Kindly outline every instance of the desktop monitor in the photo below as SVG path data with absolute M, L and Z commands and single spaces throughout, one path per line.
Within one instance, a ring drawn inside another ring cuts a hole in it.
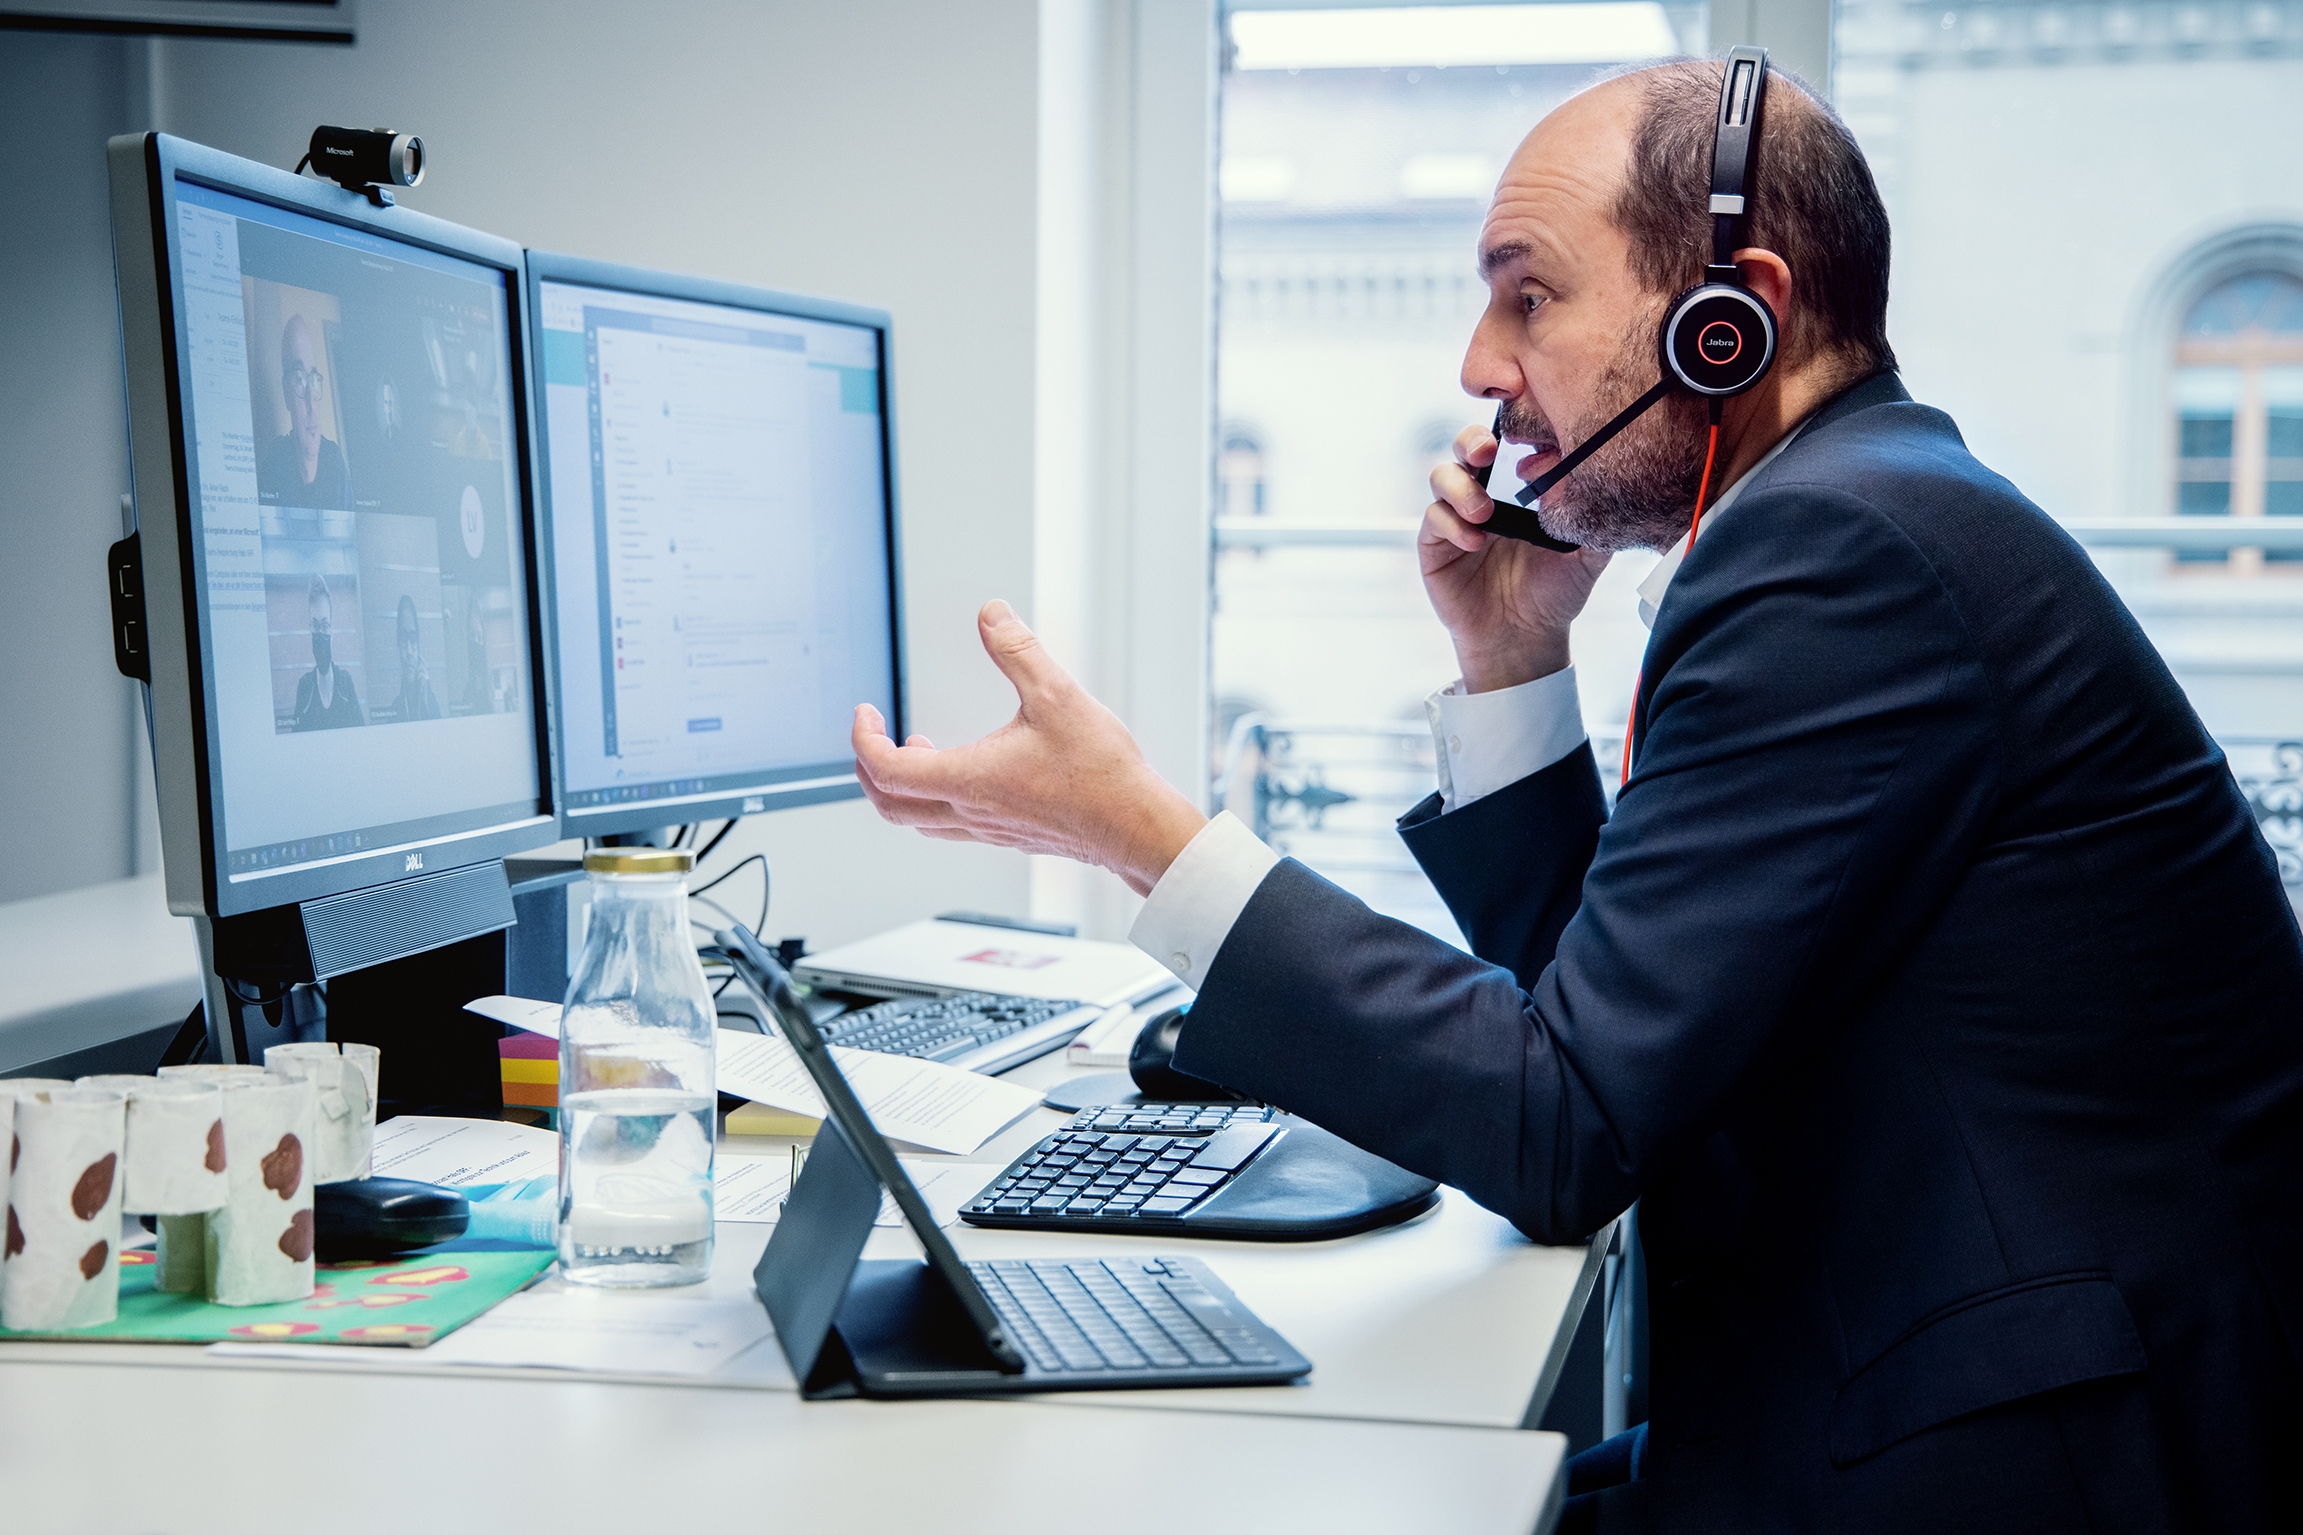
M 115 587 L 140 585 L 143 643 L 123 642 L 123 665 L 147 678 L 168 900 L 174 912 L 199 918 L 218 974 L 293 981 L 324 978 L 511 924 L 503 856 L 556 841 L 534 611 L 522 250 L 516 244 L 157 133 L 113 139 L 109 152 L 137 531 L 115 559 Z
M 538 434 L 555 789 L 564 836 L 601 838 L 860 795 L 849 738 L 854 705 L 873 702 L 903 738 L 896 507 L 889 408 L 888 315 L 852 305 L 533 251 L 528 256 Z

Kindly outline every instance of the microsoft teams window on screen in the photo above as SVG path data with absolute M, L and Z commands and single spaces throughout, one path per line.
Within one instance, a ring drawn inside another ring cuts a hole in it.
M 507 273 L 181 181 L 176 187 L 193 542 L 226 877 L 236 882 L 536 816 L 542 796 L 532 698 Z
M 543 391 L 565 812 L 578 817 L 644 801 L 676 806 L 757 788 L 803 788 L 834 778 L 852 781 L 851 710 L 863 700 L 892 712 L 892 654 L 880 344 L 875 328 L 546 280 L 539 285 Z

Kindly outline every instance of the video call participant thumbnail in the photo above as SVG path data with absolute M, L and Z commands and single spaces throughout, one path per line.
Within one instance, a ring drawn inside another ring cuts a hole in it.
M 283 327 L 280 350 L 281 364 L 280 391 L 290 422 L 289 431 L 267 442 L 258 460 L 259 499 L 264 503 L 327 510 L 351 510 L 352 504 L 348 467 L 339 444 L 322 434 L 320 396 L 326 382 L 317 365 L 317 343 L 310 325 L 301 314 L 292 314 Z
M 325 577 L 315 574 L 310 585 L 311 642 L 315 668 L 298 680 L 294 730 L 298 732 L 364 725 L 366 721 L 349 672 L 334 664 L 331 621 L 332 603 Z
M 399 721 L 432 720 L 442 718 L 442 709 L 430 685 L 422 657 L 417 612 L 413 599 L 404 594 L 399 600 L 396 618 L 396 639 L 400 670 L 400 694 L 391 706 L 389 718 Z

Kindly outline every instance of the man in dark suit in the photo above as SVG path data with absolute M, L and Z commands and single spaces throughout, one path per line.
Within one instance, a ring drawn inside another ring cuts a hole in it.
M 1133 936 L 1201 992 L 1175 1063 L 1286 1107 L 1502 1213 L 1537 1241 L 1574 1241 L 1639 1199 L 1651 1274 L 1651 1421 L 1569 1513 L 1614 1529 L 1953 1531 L 2294 1527 L 2299 1495 L 2285 1464 L 2303 1422 L 2303 940 L 2237 785 L 2162 662 L 2080 549 L 1897 381 L 1885 339 L 1886 222 L 1859 153 L 1829 110 L 1779 76 L 1770 87 L 1743 279 L 1785 319 L 1781 365 L 1724 413 L 1714 499 L 1688 531 L 1703 479 L 1701 402 L 1670 402 L 1592 458 L 1543 501 L 1544 522 L 1586 550 L 1561 556 L 1480 532 L 1491 506 L 1471 473 L 1497 446 L 1475 429 L 1436 476 L 1421 546 L 1425 581 L 1464 673 L 1433 705 L 1442 789 L 1401 824 L 1478 957 L 1387 919 L 1159 783 L 1118 723 L 1056 668 L 1003 603 L 986 607 L 982 637 L 1023 698 L 1015 721 L 971 747 L 896 746 L 860 711 L 858 763 L 881 813 L 930 832 L 1096 861 L 1150 896 Z M 1655 378 L 1655 320 L 1702 262 L 1715 64 L 1679 64 L 1626 76 L 1578 97 L 1538 127 L 1507 169 L 1481 238 L 1491 295 L 1463 370 L 1540 471 Z M 1611 548 L 1669 550 L 1642 595 L 1653 625 L 1633 717 L 1632 768 L 1609 815 L 1575 712 L 1565 633 Z

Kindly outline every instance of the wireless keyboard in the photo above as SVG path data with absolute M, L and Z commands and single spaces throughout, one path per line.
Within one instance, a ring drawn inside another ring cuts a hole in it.
M 1181 1235 L 1253 1240 L 1308 1240 L 1339 1236 L 1413 1218 L 1438 1202 L 1438 1186 L 1266 1104 L 1158 1103 L 1083 1108 L 1068 1124 L 1018 1157 L 958 1213 L 971 1226 Z
M 1146 1222 L 1181 1217 L 1248 1164 L 1278 1131 L 1271 1123 L 1247 1123 L 1209 1135 L 1127 1135 L 1068 1130 L 1050 1136 L 1023 1155 L 961 1210 L 963 1216 L 1102 1218 L 1107 1221 Z
M 981 992 L 968 992 L 940 998 L 904 998 L 879 1003 L 837 1016 L 819 1027 L 828 1044 L 927 1059 L 986 1074 L 997 1073 L 1063 1046 L 1079 1031 L 1102 1016 L 1102 1010 L 1077 1001 L 1049 1000 Z
M 1033 1367 L 1042 1372 L 1262 1370 L 1298 1361 L 1292 1349 L 1236 1302 L 1201 1264 L 1186 1258 L 1154 1258 L 1146 1260 L 1049 1260 L 970 1262 L 967 1266 Z

